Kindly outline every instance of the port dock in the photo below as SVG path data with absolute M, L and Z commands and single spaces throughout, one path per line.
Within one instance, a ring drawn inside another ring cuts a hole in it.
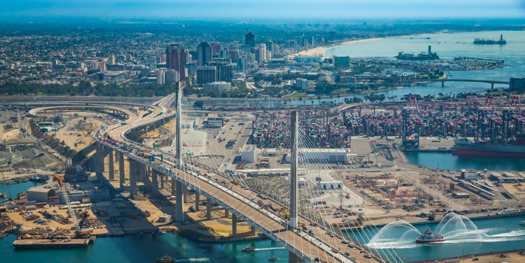
M 94 242 L 94 238 L 83 238 L 79 239 L 19 239 L 14 241 L 13 246 L 17 249 L 46 249 L 67 248 L 83 248 L 87 247 L 90 243 Z

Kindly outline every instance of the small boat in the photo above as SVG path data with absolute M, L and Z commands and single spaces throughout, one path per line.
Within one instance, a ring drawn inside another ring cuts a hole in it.
M 417 238 L 416 239 L 416 243 L 431 243 L 444 242 L 445 240 L 446 239 L 442 236 L 438 234 L 433 233 L 430 229 L 427 229 L 424 233 Z
M 47 181 L 48 177 L 47 175 L 42 174 L 38 174 L 33 176 L 29 179 L 29 180 L 33 182 L 43 182 Z
M 82 229 L 75 231 L 75 233 L 77 236 L 81 236 L 89 234 L 93 232 L 94 230 L 94 228 L 82 228 Z
M 272 257 L 267 260 L 269 261 L 276 261 L 280 259 L 276 257 Z
M 525 226 L 525 221 L 521 221 L 520 224 L 520 226 Z
M 158 263 L 173 263 L 175 262 L 175 258 L 170 257 L 172 256 L 166 255 L 161 258 L 156 260 L 155 262 Z
M 255 248 L 253 247 L 246 247 L 241 250 L 244 252 L 251 252 L 255 251 Z

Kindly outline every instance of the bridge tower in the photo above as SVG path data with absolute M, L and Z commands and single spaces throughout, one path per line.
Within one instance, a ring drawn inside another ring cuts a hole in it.
M 176 149 L 177 167 L 179 171 L 182 171 L 182 137 L 181 139 L 182 133 L 182 87 L 178 83 L 177 88 L 176 120 Z M 183 191 L 184 185 L 180 182 L 175 180 L 171 182 L 176 184 L 176 207 L 175 211 L 176 215 L 176 222 L 184 222 L 184 195 Z
M 293 228 L 298 227 L 298 213 L 297 208 L 298 192 L 297 170 L 298 166 L 298 120 L 297 111 L 292 111 L 291 116 L 291 135 L 292 143 L 291 156 L 290 179 L 291 184 L 290 189 L 290 213 L 289 226 Z

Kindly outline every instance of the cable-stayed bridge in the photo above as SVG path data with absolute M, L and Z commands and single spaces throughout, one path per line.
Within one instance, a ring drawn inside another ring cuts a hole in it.
M 207 198 L 206 208 L 207 216 L 210 217 L 213 203 L 220 205 L 232 214 L 232 230 L 235 236 L 237 222 L 243 220 L 290 251 L 289 262 L 402 262 L 393 249 L 384 249 L 373 251 L 352 239 L 344 229 L 352 229 L 356 225 L 348 221 L 335 225 L 328 220 L 328 209 L 315 206 L 312 202 L 316 197 L 315 184 L 305 179 L 307 173 L 325 173 L 331 169 L 322 156 L 310 153 L 306 161 L 305 149 L 317 147 L 310 137 L 301 128 L 299 119 L 304 117 L 297 110 L 287 114 L 288 118 L 287 125 L 278 140 L 267 142 L 265 148 L 278 148 L 289 153 L 290 165 L 286 168 L 275 169 L 275 173 L 286 174 L 288 179 L 281 177 L 273 187 L 254 183 L 243 176 L 232 171 L 229 167 L 230 160 L 225 160 L 222 148 L 218 147 L 215 135 L 211 136 L 207 127 L 199 126 L 199 113 L 187 107 L 183 111 L 183 99 L 180 87 L 178 92 L 164 98 L 148 107 L 147 113 L 139 114 L 124 110 L 118 111 L 115 106 L 99 105 L 100 108 L 106 108 L 125 119 L 122 123 L 96 130 L 91 134 L 97 143 L 95 159 L 97 175 L 103 177 L 104 171 L 109 175 L 109 180 L 113 180 L 118 176 L 123 190 L 125 181 L 129 180 L 129 192 L 131 199 L 138 194 L 137 181 L 148 182 L 156 192 L 168 186 L 176 199 L 175 219 L 179 222 L 185 222 L 184 201 L 189 188 L 195 192 L 195 207 L 198 211 L 201 195 Z M 144 133 L 173 121 L 175 119 L 173 151 L 161 151 L 156 147 L 148 146 L 137 139 Z M 372 229 L 365 228 L 355 232 L 370 241 L 373 234 Z M 364 221 L 369 220 L 365 213 L 359 213 L 359 220 Z M 105 159 L 109 159 L 108 172 L 104 168 Z M 126 166 L 125 162 L 129 163 L 129 172 L 119 168 Z M 343 194 L 342 189 L 333 189 L 335 194 Z M 37 115 L 39 110 L 35 110 L 32 114 Z M 170 107 L 173 103 L 176 107 L 174 110 Z M 93 110 L 92 106 L 83 110 Z M 115 165 L 119 167 L 117 175 Z M 52 107 L 45 107 L 46 112 Z

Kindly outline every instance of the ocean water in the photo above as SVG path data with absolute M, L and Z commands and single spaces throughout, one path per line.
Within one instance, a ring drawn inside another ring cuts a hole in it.
M 483 32 L 471 32 L 432 34 L 389 38 L 333 47 L 326 50 L 325 55 L 330 56 L 334 55 L 356 57 L 389 57 L 393 59 L 400 52 L 408 52 L 415 53 L 426 52 L 428 46 L 432 45 L 432 51 L 437 53 L 441 58 L 450 59 L 460 56 L 502 60 L 505 62 L 506 66 L 502 68 L 470 71 L 454 71 L 446 72 L 449 78 L 462 79 L 475 79 L 508 81 L 512 77 L 525 77 L 525 54 L 523 50 L 525 43 L 525 31 L 485 31 Z M 440 93 L 447 94 L 456 94 L 462 92 L 480 92 L 491 88 L 490 84 L 461 82 L 445 82 L 445 87 L 441 87 L 441 82 L 417 86 L 383 92 L 379 92 L 387 97 L 394 96 L 398 98 L 410 93 L 424 96 L 429 94 L 436 95 Z M 508 45 L 475 45 L 471 42 L 476 38 L 497 39 L 502 34 Z M 495 85 L 496 89 L 507 85 Z

